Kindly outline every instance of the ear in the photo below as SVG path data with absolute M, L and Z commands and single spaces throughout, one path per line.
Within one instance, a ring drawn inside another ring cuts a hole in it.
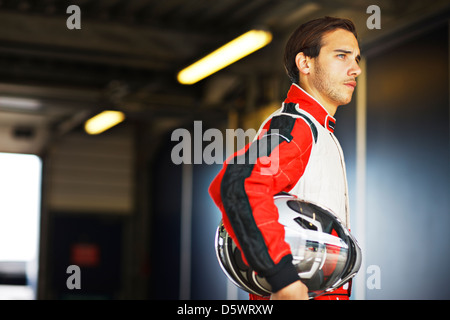
M 311 64 L 311 60 L 310 57 L 306 56 L 303 52 L 299 52 L 296 56 L 295 58 L 295 62 L 298 69 L 300 73 L 306 75 L 310 73 Z

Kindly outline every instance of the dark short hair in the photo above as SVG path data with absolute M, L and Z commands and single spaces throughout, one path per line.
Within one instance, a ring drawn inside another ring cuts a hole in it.
M 331 31 L 338 29 L 343 29 L 352 32 L 357 39 L 357 34 L 355 26 L 351 20 L 347 19 L 330 17 L 326 16 L 326 17 L 315 19 L 300 25 L 292 34 L 286 44 L 284 55 L 284 63 L 288 76 L 292 82 L 298 84 L 299 82 L 299 72 L 294 59 L 299 52 L 303 52 L 306 56 L 313 58 L 317 57 L 319 55 L 322 44 L 323 35 Z

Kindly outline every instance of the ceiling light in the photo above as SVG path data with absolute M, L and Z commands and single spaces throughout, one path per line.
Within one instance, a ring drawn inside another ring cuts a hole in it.
M 92 135 L 99 134 L 122 122 L 125 118 L 124 112 L 116 111 L 106 110 L 89 119 L 85 123 L 85 130 L 87 133 Z
M 12 97 L 0 97 L 0 107 L 16 108 L 21 109 L 31 110 L 35 110 L 41 107 L 41 103 L 37 100 L 33 99 L 22 98 Z
M 220 70 L 270 43 L 272 39 L 272 35 L 270 32 L 262 30 L 251 30 L 228 43 L 191 65 L 179 72 L 177 77 L 179 82 L 183 84 L 193 84 L 210 75 Z

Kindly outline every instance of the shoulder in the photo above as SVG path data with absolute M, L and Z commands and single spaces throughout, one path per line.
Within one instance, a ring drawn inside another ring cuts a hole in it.
M 315 141 L 314 135 L 310 125 L 303 117 L 293 116 L 292 114 L 280 113 L 269 117 L 260 130 L 257 139 L 262 139 L 265 137 L 276 137 L 280 138 L 279 143 L 287 143 L 280 147 L 287 152 L 292 152 L 292 156 L 298 155 L 299 151 L 301 155 L 306 151 L 311 149 Z
M 318 130 L 313 120 L 312 121 L 312 117 L 302 112 L 297 108 L 297 104 L 293 103 L 284 103 L 282 109 L 282 114 L 284 114 L 289 115 L 298 119 L 302 119 L 309 127 L 310 129 L 315 142 L 317 142 L 318 132 Z
M 306 140 L 317 140 L 317 128 L 313 121 L 307 116 L 303 114 L 296 112 L 283 112 L 276 114 L 267 119 L 261 128 L 260 133 L 260 137 L 266 134 L 272 133 L 276 132 L 286 137 L 290 140 L 294 138 L 300 138 Z

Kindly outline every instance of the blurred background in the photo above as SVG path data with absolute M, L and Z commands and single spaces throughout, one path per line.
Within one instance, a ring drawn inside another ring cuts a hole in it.
M 357 27 L 363 60 L 356 94 L 351 104 L 338 108 L 336 133 L 345 153 L 351 202 L 352 230 L 364 251 L 363 264 L 354 282 L 353 299 L 450 299 L 450 215 L 449 34 L 450 2 L 446 0 L 351 1 L 347 0 L 216 0 L 85 0 L 79 1 L 37 0 L 0 0 L 0 299 L 247 299 L 247 295 L 228 281 L 217 262 L 214 249 L 215 231 L 221 217 L 206 191 L 222 164 L 193 163 L 175 164 L 170 154 L 178 142 L 170 138 L 174 129 L 185 128 L 202 149 L 211 142 L 201 136 L 194 137 L 194 121 L 201 121 L 201 129 L 216 128 L 225 134 L 225 129 L 257 129 L 266 115 L 280 106 L 290 85 L 282 63 L 284 44 L 298 25 L 311 19 L 327 15 L 353 19 Z M 272 32 L 272 41 L 265 47 L 191 86 L 177 82 L 177 73 L 183 68 L 241 34 L 257 27 Z M 84 121 L 104 110 L 121 111 L 126 119 L 103 133 L 91 135 L 84 130 Z M 67 8 L 76 4 L 80 10 L 79 20 Z M 379 7 L 379 20 L 369 10 L 371 4 Z M 81 289 L 68 289 L 77 276 Z M 70 265 L 80 266 L 80 274 L 67 270 Z

